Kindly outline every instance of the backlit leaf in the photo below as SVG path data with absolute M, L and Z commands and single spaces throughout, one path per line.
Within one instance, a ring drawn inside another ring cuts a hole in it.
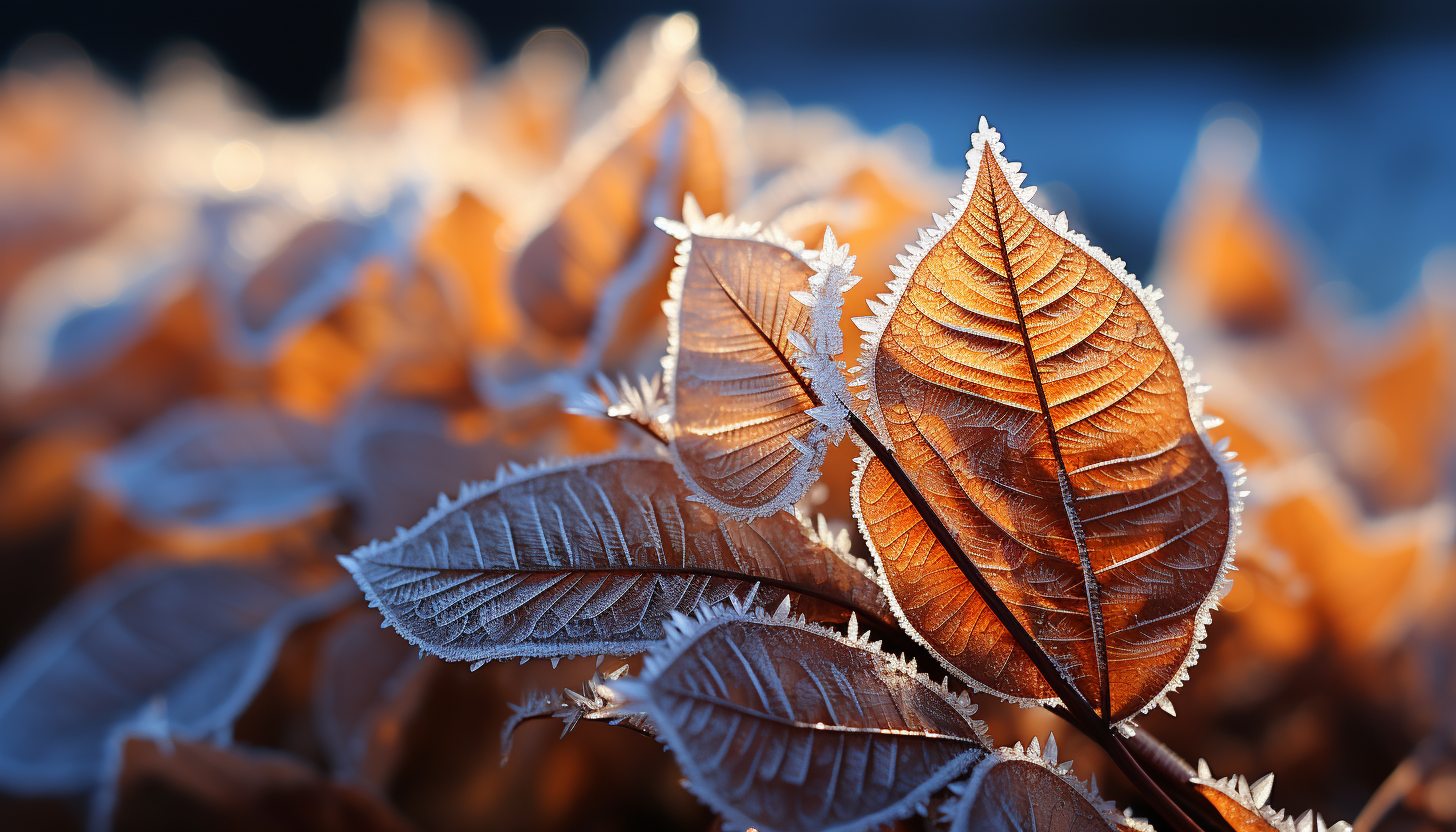
M 954 695 L 904 662 L 879 650 L 851 627 L 850 638 L 791 617 L 785 607 L 772 616 L 724 607 L 673 619 L 667 643 L 649 654 L 641 677 L 608 684 L 631 707 L 643 707 L 662 741 L 674 752 L 693 792 L 739 828 L 752 826 L 765 832 L 866 830 L 911 814 L 928 798 L 989 753 L 984 732 L 965 693 Z
M 1268 774 L 1251 784 L 1243 775 L 1214 779 L 1206 761 L 1199 759 L 1198 776 L 1191 781 L 1195 790 L 1210 802 L 1222 817 L 1238 832 L 1350 832 L 1351 826 L 1343 820 L 1327 826 L 1323 817 L 1309 810 L 1298 817 L 1287 816 L 1283 810 L 1276 810 L 1267 804 L 1274 782 L 1274 774 Z
M 1045 750 L 1035 738 L 1027 749 L 1018 742 L 1014 747 L 998 749 L 979 764 L 965 781 L 951 784 L 950 791 L 954 795 L 941 809 L 940 824 L 951 832 L 1041 832 L 1153 832 L 1153 827 L 1145 821 L 1117 811 L 1114 803 L 1101 799 L 1094 783 L 1083 783 L 1072 774 L 1071 761 L 1059 762 L 1055 737 L 1049 734 Z
M 1257 130 L 1244 119 L 1231 115 L 1212 121 L 1201 133 L 1195 154 L 1188 167 L 1164 235 L 1157 271 L 1190 315 L 1205 316 L 1214 330 L 1237 335 L 1271 336 L 1286 333 L 1299 316 L 1300 293 L 1309 276 L 1298 249 L 1254 188 L 1254 173 L 1260 150 Z
M 352 97 L 364 105 L 387 112 L 401 109 L 414 97 L 464 86 L 475 72 L 478 56 L 467 25 L 448 7 L 397 0 L 375 0 L 361 5 L 347 87 Z
M 351 595 L 347 583 L 314 593 L 277 574 L 222 565 L 190 567 L 123 568 L 93 582 L 51 615 L 0 667 L 0 782 L 7 790 L 31 793 L 73 793 L 98 785 L 113 734 L 143 721 L 169 735 L 194 739 L 229 737 L 232 724 L 270 674 L 282 640 L 298 625 L 327 614 L 346 603 Z
M 1150 708 L 1185 679 L 1230 560 L 1239 502 L 1237 472 L 1224 468 L 1204 429 L 1195 377 L 1154 305 L 1157 296 L 1056 219 L 1029 203 L 1018 166 L 1002 159 L 999 134 L 983 122 L 967 157 L 971 167 L 952 213 L 911 247 L 875 316 L 862 320 L 869 341 L 863 357 L 868 419 L 972 562 L 1085 699 L 1118 723 Z M 866 453 L 857 478 L 856 508 L 904 624 L 959 675 L 978 687 L 1021 702 L 1047 702 L 1053 691 L 958 569 L 881 461 Z
M 534 333 L 517 349 L 480 356 L 479 390 L 491 403 L 512 406 L 579 389 L 586 377 L 599 369 L 640 371 L 644 336 L 662 334 L 659 307 L 672 257 L 671 241 L 651 229 L 656 217 L 675 215 L 685 193 L 693 192 L 712 210 L 721 210 L 729 199 L 735 175 L 730 138 L 737 122 L 737 104 L 716 81 L 707 64 L 696 60 L 697 21 L 690 15 L 679 14 L 639 27 L 603 74 L 602 93 L 614 94 L 614 105 L 575 140 L 554 175 L 532 189 L 533 203 L 515 206 L 517 214 L 496 239 L 527 238 L 512 268 L 509 284 Z
M 495 481 L 465 487 L 456 501 L 444 501 L 413 528 L 385 544 L 374 543 L 340 559 L 390 624 L 412 643 L 452 661 L 604 654 L 624 655 L 642 651 L 663 638 L 663 621 L 672 613 L 750 593 L 757 583 L 759 600 L 775 604 L 789 592 L 813 616 L 840 621 L 853 609 L 869 620 L 885 620 L 884 600 L 877 586 L 845 557 L 810 536 L 795 518 L 783 513 L 751 522 L 723 518 L 691 499 L 669 463 L 660 457 L 619 455 L 512 473 Z
M 838 442 L 845 434 L 843 369 L 833 358 L 844 350 L 840 324 L 843 292 L 854 284 L 854 261 L 826 230 L 823 252 L 807 252 L 775 227 L 765 230 L 716 215 L 706 219 L 691 199 L 683 207 L 685 222 L 658 221 L 662 228 L 682 240 L 666 306 L 671 326 L 666 384 L 674 428 L 671 450 L 675 464 L 698 498 L 716 510 L 739 517 L 765 516 L 795 504 L 816 481 L 830 440 Z

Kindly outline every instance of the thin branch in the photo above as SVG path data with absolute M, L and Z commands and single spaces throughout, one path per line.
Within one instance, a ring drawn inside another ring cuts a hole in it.
M 1064 676 L 1060 670 L 991 587 L 976 565 L 970 560 L 953 536 L 891 452 L 858 416 L 851 412 L 848 421 L 858 437 L 887 469 L 935 536 L 989 608 L 1027 655 L 1065 706 L 1073 724 L 1100 745 L 1165 820 L 1180 832 L 1205 832 L 1144 770 L 1108 724 Z
M 1033 349 L 1019 291 L 1016 285 L 1001 219 L 1001 213 L 996 201 L 995 176 L 986 178 L 991 192 L 991 208 L 996 230 L 998 248 L 1013 304 L 1030 374 L 1037 394 L 1055 463 L 1065 511 L 1075 542 L 1084 579 L 1084 591 L 1088 602 L 1099 681 L 1099 692 L 1103 721 L 1110 725 L 1112 715 L 1109 671 L 1106 653 L 1106 638 L 1100 596 L 1100 587 L 1092 566 L 1078 509 L 1072 501 L 1069 478 L 1042 378 Z

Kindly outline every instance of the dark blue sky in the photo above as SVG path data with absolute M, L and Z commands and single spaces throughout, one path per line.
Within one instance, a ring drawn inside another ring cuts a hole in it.
M 874 133 L 909 121 L 926 131 L 937 163 L 957 169 L 976 118 L 985 113 L 1004 133 L 1011 157 L 1026 161 L 1030 182 L 1062 181 L 1078 195 L 1083 231 L 1137 271 L 1148 271 L 1163 216 L 1206 112 L 1225 101 L 1246 103 L 1261 119 L 1264 144 L 1259 180 L 1275 211 L 1307 239 L 1326 277 L 1351 281 L 1371 308 L 1386 306 L 1406 291 L 1431 248 L 1456 243 L 1456 4 L 1399 2 L 1155 2 L 1140 0 L 1095 4 L 1060 0 L 1020 3 L 787 3 L 782 0 L 738 0 L 731 4 L 536 0 L 530 3 L 456 2 L 496 59 L 508 55 L 535 29 L 551 24 L 573 29 L 599 59 L 640 14 L 692 8 L 702 20 L 703 52 L 739 92 L 773 90 L 793 104 L 831 104 Z M 341 0 L 204 3 L 150 0 L 122 4 L 60 0 L 39 4 L 2 0 L 0 47 L 11 49 L 33 31 L 69 33 L 110 73 L 134 82 L 160 47 L 185 37 L 206 43 L 280 114 L 306 115 L 327 102 L 343 65 L 357 4 Z

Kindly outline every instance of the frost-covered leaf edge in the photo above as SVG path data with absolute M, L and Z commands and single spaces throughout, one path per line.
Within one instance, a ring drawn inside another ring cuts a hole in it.
M 941 804 L 939 822 L 947 825 L 948 832 L 970 832 L 961 813 L 963 808 L 967 810 L 973 806 L 983 779 L 995 766 L 1011 761 L 1029 762 L 1041 768 L 1065 782 L 1101 812 L 1104 820 L 1114 829 L 1123 829 L 1129 832 L 1156 832 L 1148 821 L 1133 816 L 1131 807 L 1119 813 L 1114 802 L 1101 798 L 1097 788 L 1095 775 L 1085 782 L 1075 777 L 1072 770 L 1072 761 L 1059 762 L 1054 733 L 1050 732 L 1044 749 L 1035 736 L 1026 748 L 1018 741 L 1011 747 L 999 747 L 985 760 L 978 764 L 966 780 L 949 784 L 950 798 Z
M 557 718 L 564 722 L 561 738 L 571 732 L 581 720 L 600 721 L 612 725 L 624 725 L 645 734 L 654 735 L 655 731 L 644 714 L 623 707 L 606 684 L 620 679 L 631 669 L 625 664 L 604 674 L 599 670 L 583 684 L 581 694 L 569 688 L 545 692 L 537 691 L 530 693 L 523 702 L 510 704 L 512 713 L 502 725 L 500 744 L 502 766 L 507 762 L 516 730 L 528 719 Z
M 677 656 L 711 628 L 724 623 L 742 621 L 790 627 L 830 639 L 852 648 L 874 653 L 893 672 L 902 673 L 949 704 L 972 728 L 976 736 L 965 738 L 981 745 L 956 757 L 934 777 L 926 781 L 893 805 L 851 823 L 825 828 L 820 832 L 864 832 L 922 811 L 931 796 L 979 762 L 994 746 L 985 722 L 973 718 L 977 708 L 965 691 L 952 694 L 945 679 L 937 683 L 919 670 L 915 661 L 883 651 L 879 641 L 870 641 L 870 631 L 860 631 L 855 617 L 850 617 L 846 634 L 807 621 L 802 615 L 792 616 L 787 603 L 781 603 L 773 613 L 734 598 L 732 602 L 699 609 L 690 617 L 675 611 L 663 625 L 668 638 L 644 656 L 643 670 L 637 678 L 628 677 L 606 686 L 621 708 L 645 707 L 646 718 L 655 728 L 658 740 L 672 751 L 685 776 L 683 786 L 725 819 L 724 828 L 753 828 L 773 832 L 773 827 L 744 815 L 705 784 L 691 759 L 676 752 L 683 743 L 671 725 L 653 718 L 647 684 L 675 660 Z
M 873 363 L 886 327 L 908 288 L 910 277 L 937 241 L 961 219 L 976 185 L 982 150 L 990 142 L 993 157 L 1001 167 L 1017 199 L 1040 222 L 1109 270 L 1141 302 L 1179 368 L 1193 426 L 1218 467 L 1227 487 L 1231 529 L 1213 589 L 1195 612 L 1195 634 L 1187 654 L 1164 688 L 1134 715 L 1113 724 L 1126 737 L 1136 730 L 1135 718 L 1157 707 L 1173 714 L 1169 695 L 1181 687 L 1204 646 L 1212 614 L 1231 588 L 1235 543 L 1242 530 L 1241 516 L 1247 491 L 1245 469 L 1227 449 L 1228 438 L 1215 443 L 1207 432 L 1223 420 L 1203 414 L 1203 395 L 1211 388 L 1202 383 L 1174 330 L 1166 322 L 1156 302 L 1163 296 L 1159 289 L 1143 285 L 1121 259 L 1112 259 L 1083 235 L 1068 228 L 1065 211 L 1054 217 L 1030 200 L 1037 187 L 1019 187 L 1027 175 L 1021 172 L 1021 162 L 1007 162 L 999 132 L 981 115 L 977 131 L 971 135 L 972 148 L 966 153 L 967 169 L 960 194 L 949 198 L 953 210 L 945 215 L 933 214 L 934 227 L 920 229 L 916 243 L 906 244 L 908 255 L 895 255 L 900 264 L 889 266 L 894 278 L 886 284 L 887 291 L 877 295 L 880 301 L 869 301 L 872 315 L 851 318 L 863 336 L 859 364 L 849 369 L 851 387 L 866 387 L 855 394 L 879 439 L 893 453 L 884 418 L 877 405 Z M 932 654 L 939 663 L 972 688 L 1025 708 L 1063 704 L 1058 696 L 1042 699 L 1008 696 L 978 682 L 949 663 L 910 624 L 883 575 L 883 563 L 858 508 L 861 479 L 873 454 L 856 435 L 861 451 L 852 482 L 850 503 L 862 536 L 872 555 L 881 585 L 903 630 Z
M 661 359 L 668 414 L 675 414 L 677 357 L 681 346 L 681 313 L 684 284 L 694 236 L 767 243 L 785 250 L 816 271 L 810 281 L 811 293 L 793 292 L 791 299 L 809 308 L 811 327 L 816 337 L 813 343 L 795 333 L 789 336 L 797 352 L 790 357 L 822 403 L 807 412 L 821 424 L 810 435 L 811 445 L 789 439 L 800 454 L 792 484 L 784 488 L 776 499 L 753 510 L 727 504 L 702 489 L 685 466 L 674 443 L 668 446 L 674 468 L 696 499 L 723 515 L 745 520 L 768 516 L 782 510 L 790 510 L 818 480 L 830 440 L 837 444 L 846 435 L 849 397 L 844 364 L 833 357 L 843 351 L 841 326 L 843 294 L 860 280 L 852 274 L 855 258 L 848 253 L 848 245 L 839 246 L 831 229 L 826 227 L 823 250 L 807 250 L 803 242 L 792 239 L 777 224 L 743 223 L 730 214 L 705 216 L 691 193 L 685 195 L 681 222 L 659 217 L 656 226 L 679 241 L 668 285 L 669 299 L 662 303 L 668 322 L 668 353 Z
M 1270 773 L 1250 784 L 1244 775 L 1232 775 L 1222 778 L 1214 778 L 1206 760 L 1199 758 L 1197 774 L 1189 782 L 1211 788 L 1223 794 L 1280 832 L 1352 832 L 1352 826 L 1343 820 L 1327 826 L 1322 816 L 1308 809 L 1297 818 L 1286 815 L 1285 810 L 1276 810 L 1267 804 L 1274 784 L 1274 774 Z

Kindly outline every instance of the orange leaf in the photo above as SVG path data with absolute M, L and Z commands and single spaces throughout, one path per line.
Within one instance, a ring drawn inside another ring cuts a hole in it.
M 1231 557 L 1238 502 L 1236 472 L 1224 468 L 1204 429 L 1194 378 L 1156 310 L 1157 293 L 1142 288 L 1121 266 L 1029 202 L 1018 166 L 1002 159 L 999 134 L 983 122 L 974 139 L 963 195 L 952 200 L 955 212 L 922 235 L 872 319 L 860 319 L 869 333 L 865 356 L 867 416 L 918 489 L 1017 619 L 1087 700 L 1119 723 L 1158 703 L 1185 678 Z M 857 478 L 857 511 L 905 626 L 972 685 L 1012 700 L 1047 702 L 1053 691 L 969 583 L 880 459 L 866 453 Z

